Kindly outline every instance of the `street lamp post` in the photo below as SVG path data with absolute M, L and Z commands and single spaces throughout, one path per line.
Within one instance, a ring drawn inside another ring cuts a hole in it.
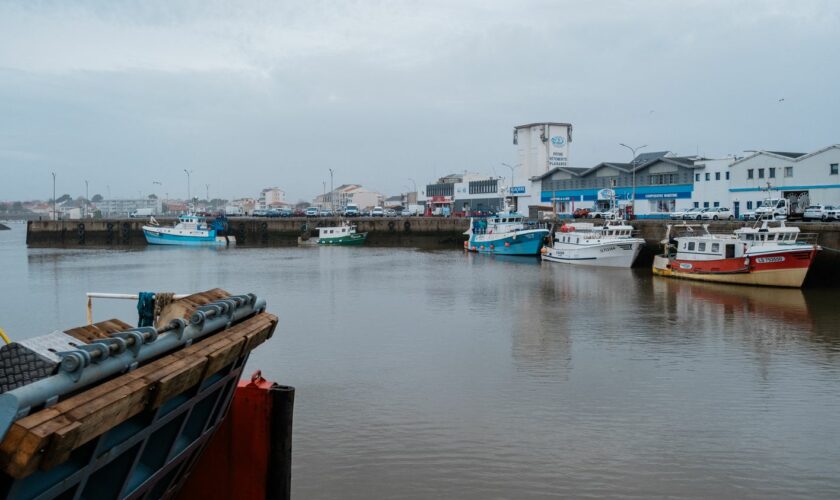
M 334 197 L 334 189 L 333 180 L 334 172 L 332 168 L 329 169 L 330 173 L 330 206 L 331 212 L 335 212 Z
M 56 207 L 56 190 L 55 186 L 56 182 L 56 176 L 55 172 L 51 172 L 53 181 L 53 197 L 52 195 L 53 201 L 53 220 L 57 220 Z
M 417 195 L 418 197 L 417 185 L 415 181 L 411 178 L 407 179 L 412 183 L 413 189 L 413 191 L 415 195 L 415 206 L 417 203 Z
M 510 169 L 511 173 L 511 177 L 510 184 L 508 192 L 514 205 L 513 210 L 517 210 L 516 203 L 516 199 L 513 195 L 512 190 L 514 186 L 514 173 L 515 169 L 521 166 L 521 164 L 517 164 L 512 166 L 506 163 L 502 163 L 500 164 Z
M 620 146 L 624 147 L 630 150 L 633 156 L 631 164 L 632 172 L 632 201 L 631 205 L 633 208 L 633 213 L 635 216 L 636 182 L 636 160 L 637 156 L 636 151 L 648 146 L 646 145 L 639 146 L 634 148 L 623 143 L 620 143 Z
M 88 180 L 84 180 L 86 186 L 85 191 L 84 214 L 82 218 L 87 219 L 88 214 L 89 194 L 89 185 Z
M 190 177 L 193 170 L 189 170 L 185 169 L 183 171 L 186 173 L 187 177 L 188 197 L 187 196 L 188 204 L 191 200 L 191 194 Z

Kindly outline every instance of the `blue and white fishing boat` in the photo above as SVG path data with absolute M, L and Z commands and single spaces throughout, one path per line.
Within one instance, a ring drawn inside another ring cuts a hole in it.
M 545 237 L 549 234 L 549 230 L 527 224 L 521 214 L 515 213 L 501 213 L 486 219 L 471 219 L 470 228 L 465 234 L 469 236 L 469 240 L 463 244 L 467 250 L 482 253 L 509 255 L 538 255 L 543 245 Z
M 224 227 L 220 220 L 213 221 L 213 225 L 208 225 L 203 217 L 189 214 L 178 217 L 178 223 L 173 227 L 161 227 L 154 218 L 150 218 L 150 225 L 144 225 L 142 228 L 146 239 L 149 244 L 158 245 L 211 246 L 235 245 L 235 236 L 219 236 L 218 234 Z

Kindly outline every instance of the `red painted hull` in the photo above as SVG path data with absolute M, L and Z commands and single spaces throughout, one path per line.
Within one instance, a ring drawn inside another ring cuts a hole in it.
M 799 249 L 781 250 L 777 251 L 748 253 L 746 257 L 711 260 L 686 260 L 656 256 L 653 269 L 654 274 L 689 279 L 738 284 L 789 287 L 801 287 L 810 266 L 818 250 L 818 247 L 806 247 Z

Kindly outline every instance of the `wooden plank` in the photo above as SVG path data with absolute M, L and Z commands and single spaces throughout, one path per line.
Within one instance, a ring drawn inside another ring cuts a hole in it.
M 86 325 L 70 329 L 64 332 L 83 342 L 88 343 L 101 338 L 109 337 L 113 333 L 130 329 L 133 327 L 117 319 L 112 319 L 100 322 L 91 325 Z
M 9 457 L 3 460 L 4 469 L 11 477 L 20 478 L 30 475 L 37 469 L 43 456 L 43 452 L 47 447 L 52 436 L 55 431 L 73 423 L 63 415 L 50 420 L 38 428 L 26 431 Z
M 187 357 L 179 360 L 172 365 L 177 368 L 170 373 L 162 377 L 158 382 L 150 403 L 150 408 L 157 408 L 171 398 L 185 391 L 200 382 L 203 373 L 208 359 L 204 357 L 196 358 Z
M 96 399 L 83 407 L 76 408 L 66 415 L 74 422 L 62 428 L 53 431 L 54 437 L 47 447 L 41 468 L 47 468 L 65 461 L 73 450 L 141 412 L 146 406 L 150 398 L 149 383 L 143 379 L 133 380 L 125 385 L 102 397 Z
M 227 344 L 212 352 L 208 356 L 208 362 L 203 373 L 202 380 L 208 378 L 241 356 L 246 340 L 245 338 L 237 337 L 231 339 Z

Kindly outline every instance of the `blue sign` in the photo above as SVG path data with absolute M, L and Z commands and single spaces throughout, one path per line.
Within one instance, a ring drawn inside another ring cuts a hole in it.
M 510 187 L 509 192 L 512 194 L 525 194 L 526 190 L 526 186 L 514 186 Z
M 551 138 L 551 142 L 554 146 L 559 147 L 565 146 L 566 140 L 564 137 L 560 136 L 554 136 L 552 137 Z

